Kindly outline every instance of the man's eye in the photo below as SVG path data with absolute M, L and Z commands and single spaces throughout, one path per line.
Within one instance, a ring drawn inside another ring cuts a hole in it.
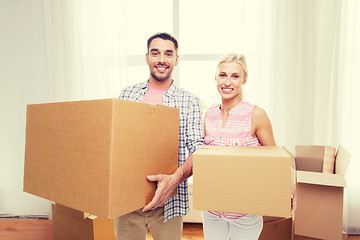
M 159 54 L 156 52 L 152 52 L 152 56 L 157 56 Z
M 240 77 L 237 75 L 232 76 L 233 79 L 238 79 Z
M 224 74 L 220 74 L 218 75 L 222 78 L 225 78 L 227 76 Z
M 170 53 L 167 53 L 166 56 L 170 57 L 174 56 Z

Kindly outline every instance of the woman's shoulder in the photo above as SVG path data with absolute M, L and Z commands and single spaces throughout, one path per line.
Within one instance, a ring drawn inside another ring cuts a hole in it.
M 246 108 L 252 110 L 258 105 L 245 101 L 242 101 L 237 105 L 241 108 Z
M 252 113 L 252 118 L 253 122 L 257 122 L 262 121 L 267 119 L 268 117 L 265 110 L 262 108 L 256 105 L 253 110 Z

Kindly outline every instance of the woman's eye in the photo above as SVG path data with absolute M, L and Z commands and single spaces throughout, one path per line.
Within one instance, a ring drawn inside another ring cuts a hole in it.
M 222 78 L 225 78 L 227 76 L 224 74 L 220 74 L 218 75 Z
M 232 76 L 233 79 L 238 79 L 240 77 L 237 75 Z

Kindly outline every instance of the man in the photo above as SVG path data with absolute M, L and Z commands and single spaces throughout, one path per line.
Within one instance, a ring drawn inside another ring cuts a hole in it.
M 182 215 L 186 215 L 189 210 L 189 206 L 187 182 L 186 179 L 192 175 L 192 154 L 199 146 L 203 145 L 203 125 L 199 98 L 180 88 L 175 86 L 172 77 L 173 68 L 178 64 L 178 44 L 176 39 L 167 33 L 158 33 L 149 38 L 147 44 L 147 51 L 145 59 L 150 71 L 150 76 L 148 81 L 125 88 L 120 95 L 120 99 L 149 103 L 161 104 L 167 106 L 180 108 L 179 146 L 179 168 L 171 175 L 160 174 L 146 177 L 150 181 L 157 182 L 157 189 L 151 202 L 143 208 L 115 219 L 114 223 L 115 227 L 115 234 L 119 240 L 138 240 L 145 239 L 148 227 L 155 240 L 172 240 L 181 239 L 182 231 Z M 177 187 L 177 196 L 170 197 Z

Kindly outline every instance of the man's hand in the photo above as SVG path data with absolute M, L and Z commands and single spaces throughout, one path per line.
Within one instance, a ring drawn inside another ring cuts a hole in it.
M 154 196 L 151 202 L 145 206 L 142 210 L 144 212 L 149 210 L 153 210 L 159 207 L 164 206 L 166 202 L 171 196 L 180 183 L 181 178 L 178 173 L 175 172 L 174 174 L 170 175 L 160 174 L 156 175 L 146 176 L 149 181 L 157 182 L 157 188 Z

